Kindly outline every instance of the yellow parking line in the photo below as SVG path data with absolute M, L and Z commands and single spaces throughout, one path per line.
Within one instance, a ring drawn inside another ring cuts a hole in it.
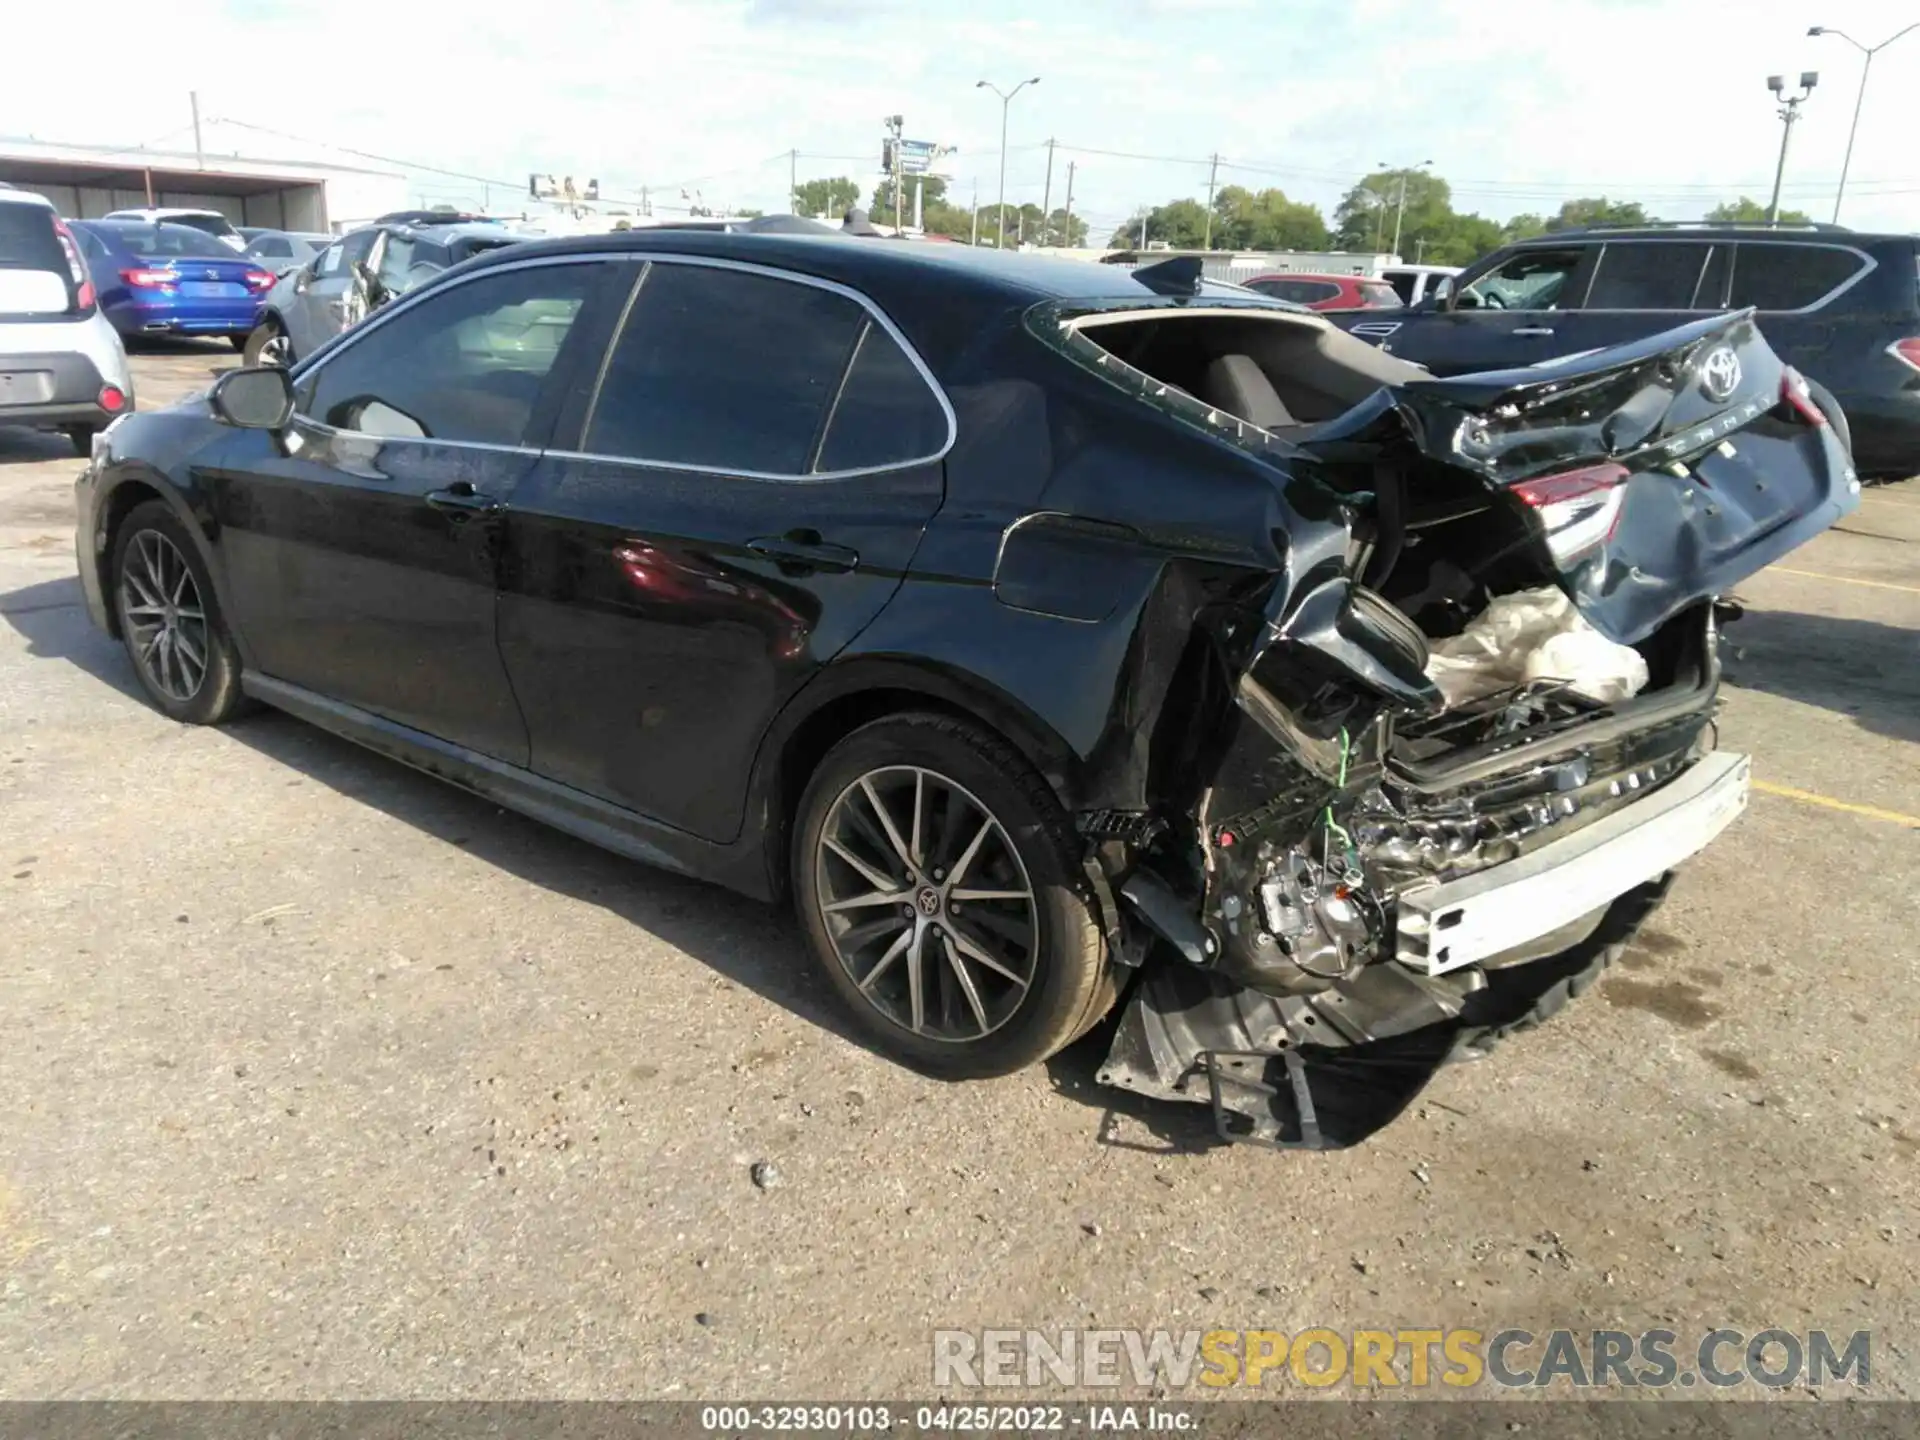
M 1795 800 L 1867 818 L 1920 829 L 1920 817 L 1875 807 L 1846 802 L 1812 792 L 1759 779 L 1749 781 L 1753 791 Z
M 1884 589 L 1907 593 L 1920 594 L 1920 586 L 1910 586 L 1872 580 L 1845 577 L 1775 565 L 1768 567 L 1769 571 L 1866 587 Z

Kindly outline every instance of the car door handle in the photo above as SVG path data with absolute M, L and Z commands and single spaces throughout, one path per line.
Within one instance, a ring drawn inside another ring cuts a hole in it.
M 1525 336 L 1537 337 L 1552 336 L 1555 332 L 1552 327 L 1517 327 L 1510 333 L 1516 337 Z
M 493 497 L 477 491 L 470 482 L 459 481 L 446 488 L 431 492 L 425 496 L 426 503 L 431 507 L 454 518 L 463 519 L 476 515 L 489 515 L 501 509 L 501 502 Z
M 747 548 L 757 555 L 776 561 L 784 570 L 844 573 L 854 570 L 859 562 L 859 553 L 851 548 L 823 541 L 816 531 L 800 530 L 777 537 L 762 537 L 747 541 Z

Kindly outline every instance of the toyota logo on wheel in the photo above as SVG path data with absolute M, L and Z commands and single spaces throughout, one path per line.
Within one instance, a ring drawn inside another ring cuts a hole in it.
M 1721 402 L 1730 398 L 1741 382 L 1742 372 L 1738 358 L 1730 347 L 1723 345 L 1711 351 L 1701 365 L 1701 382 L 1703 391 L 1712 401 Z

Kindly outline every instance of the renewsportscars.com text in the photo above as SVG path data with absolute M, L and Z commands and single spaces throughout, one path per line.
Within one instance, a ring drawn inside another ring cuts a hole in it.
M 1871 1383 L 1871 1332 L 1714 1329 L 1687 1341 L 1672 1330 L 1528 1330 L 1308 1328 L 1291 1335 L 1277 1330 L 998 1330 L 934 1332 L 932 1378 L 936 1387 L 1243 1387 L 1472 1388 L 1664 1388 L 1816 1385 L 1837 1381 L 1863 1387 Z

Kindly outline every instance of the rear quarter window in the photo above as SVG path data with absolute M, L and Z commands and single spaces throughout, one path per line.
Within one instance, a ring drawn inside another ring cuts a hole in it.
M 1584 308 L 1591 310 L 1685 310 L 1693 307 L 1702 276 L 1707 269 L 1711 248 L 1708 244 L 1642 241 L 1606 244 L 1602 250 Z
M 1868 261 L 1851 250 L 1829 246 L 1742 243 L 1736 247 L 1729 304 L 1736 309 L 1752 306 L 1764 311 L 1798 310 L 1812 306 L 1863 271 Z
M 65 258 L 54 229 L 52 211 L 41 206 L 0 202 L 0 267 L 23 269 L 50 270 L 64 275 L 66 270 Z

